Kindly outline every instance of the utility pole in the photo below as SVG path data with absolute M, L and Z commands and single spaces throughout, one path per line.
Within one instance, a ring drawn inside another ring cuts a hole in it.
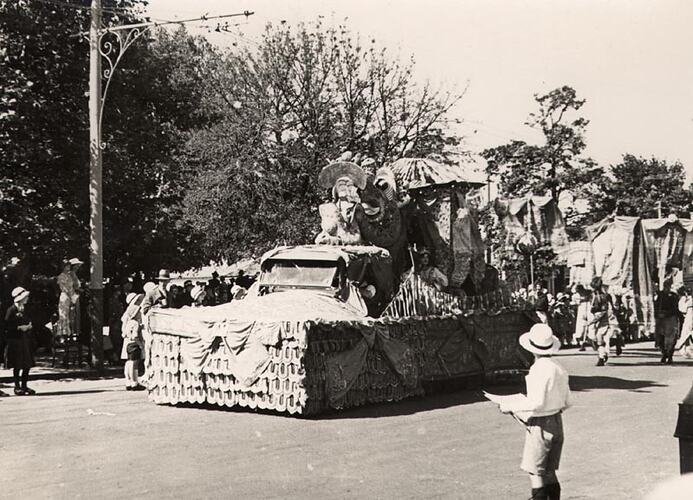
M 103 276 L 103 258 L 104 254 L 102 229 L 103 225 L 102 213 L 103 209 L 102 178 L 102 129 L 103 109 L 113 75 L 122 57 L 130 46 L 137 40 L 152 29 L 160 26 L 221 19 L 242 16 L 249 17 L 255 12 L 246 11 L 239 13 L 200 17 L 175 21 L 137 23 L 106 28 L 101 28 L 102 0 L 91 0 L 91 21 L 89 33 L 90 51 L 89 84 L 90 165 L 89 191 L 90 201 L 90 292 L 89 311 L 91 327 L 90 340 L 93 366 L 99 371 L 103 369 L 104 362 L 103 345 L 103 313 L 104 309 Z M 101 57 L 105 59 L 107 66 L 106 70 L 102 72 Z M 102 77 L 107 81 L 102 93 Z M 108 42 L 103 41 L 105 36 L 112 36 Z M 87 33 L 80 33 L 75 35 L 81 37 Z
M 89 186 L 90 208 L 90 297 L 89 306 L 91 333 L 91 363 L 97 370 L 102 371 L 104 362 L 103 353 L 103 246 L 102 223 L 102 160 L 101 127 L 100 119 L 102 102 L 101 95 L 101 57 L 99 49 L 101 24 L 101 0 L 92 0 L 91 7 L 91 22 L 89 35 L 90 47 L 89 102 L 90 148 L 90 179 Z

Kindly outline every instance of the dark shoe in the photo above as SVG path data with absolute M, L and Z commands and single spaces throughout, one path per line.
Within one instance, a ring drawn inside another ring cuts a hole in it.
M 599 358 L 597 363 L 596 366 L 604 366 L 606 361 L 604 358 Z
M 546 487 L 541 487 L 539 488 L 532 488 L 532 492 L 531 495 L 530 500 L 548 500 L 549 498 L 546 489 Z
M 21 388 L 17 388 L 17 386 L 14 390 L 14 394 L 18 396 L 22 396 L 26 394 L 24 392 Z
M 133 391 L 142 391 L 146 390 L 146 387 L 144 385 L 138 384 L 130 389 Z
M 667 362 L 667 356 L 665 355 L 664 354 L 660 360 L 660 364 L 661 363 L 663 364 Z
M 622 354 L 622 348 L 619 344 L 617 347 L 616 345 L 616 355 L 619 356 Z
M 671 364 L 669 365 L 673 364 L 673 357 L 671 356 L 669 356 L 666 361 L 666 364 Z
M 26 387 L 22 389 L 24 395 L 35 395 L 36 393 L 34 390 L 27 387 Z
M 580 351 L 584 352 L 586 349 L 584 343 L 580 345 L 579 351 Z
M 547 497 L 546 495 L 547 500 L 560 500 L 561 494 L 561 488 L 559 483 L 553 483 L 545 486 L 545 491 L 546 489 Z

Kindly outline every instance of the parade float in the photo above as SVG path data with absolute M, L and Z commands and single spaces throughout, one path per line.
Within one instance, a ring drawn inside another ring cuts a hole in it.
M 507 291 L 499 289 L 478 298 L 448 293 L 432 286 L 413 270 L 410 240 L 416 238 L 417 201 L 412 206 L 412 198 L 430 201 L 432 193 L 411 193 L 392 169 L 383 168 L 369 175 L 356 163 L 338 160 L 323 169 L 318 182 L 333 195 L 331 201 L 320 206 L 321 231 L 312 245 L 274 248 L 261 257 L 261 275 L 245 299 L 214 307 L 152 310 L 144 322 L 150 336 L 148 397 L 158 404 L 203 403 L 226 407 L 244 407 L 307 415 L 366 404 L 398 400 L 423 394 L 433 383 L 484 377 L 528 366 L 516 339 L 534 323 L 532 315 L 514 306 Z M 450 202 L 450 194 L 460 193 L 463 179 L 456 178 L 446 186 L 437 186 L 428 213 L 418 214 L 423 221 L 433 212 L 450 214 L 441 226 L 448 240 L 438 244 L 452 257 L 445 270 L 451 283 L 465 282 L 458 263 L 469 272 L 478 265 L 478 248 L 470 243 L 469 216 L 462 197 L 456 198 L 454 209 L 440 206 Z M 456 243 L 462 250 L 455 258 Z

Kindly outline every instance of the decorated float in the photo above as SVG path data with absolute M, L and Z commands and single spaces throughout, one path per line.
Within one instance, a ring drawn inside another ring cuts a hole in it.
M 158 404 L 203 403 L 227 407 L 245 407 L 306 415 L 372 403 L 395 401 L 423 394 L 430 383 L 486 376 L 528 366 L 516 340 L 534 321 L 531 315 L 514 307 L 507 292 L 495 289 L 483 299 L 450 293 L 454 286 L 440 290 L 412 268 L 411 238 L 416 236 L 416 225 L 410 224 L 419 209 L 410 205 L 421 193 L 411 193 L 392 169 L 382 168 L 370 175 L 357 164 L 344 159 L 324 167 L 318 182 L 332 194 L 332 200 L 320 206 L 321 231 L 312 245 L 274 248 L 262 257 L 260 277 L 245 299 L 214 307 L 152 310 L 145 321 L 150 338 L 148 398 Z M 442 272 L 451 283 L 462 283 L 478 263 L 478 249 L 467 244 L 459 255 L 469 255 L 468 262 L 455 254 L 455 244 L 468 238 L 455 233 L 455 226 L 473 234 L 462 206 L 454 210 L 436 208 L 436 212 L 453 214 L 443 225 L 447 238 L 445 250 L 453 260 Z M 447 183 L 448 194 L 459 188 L 462 180 Z

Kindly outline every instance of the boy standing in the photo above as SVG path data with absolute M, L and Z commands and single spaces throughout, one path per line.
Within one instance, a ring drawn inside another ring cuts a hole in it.
M 529 331 L 521 336 L 519 342 L 522 347 L 533 354 L 535 359 L 526 378 L 527 397 L 509 398 L 500 403 L 500 410 L 504 413 L 514 413 L 526 425 L 527 431 L 521 468 L 529 474 L 532 490 L 531 500 L 560 500 L 561 489 L 556 474 L 559 464 L 564 437 L 561 413 L 569 406 L 570 391 L 567 371 L 552 359 L 552 355 L 559 351 L 561 343 L 547 324 L 535 324 Z
M 122 335 L 124 339 L 123 346 L 121 353 L 121 359 L 125 360 L 124 373 L 126 381 L 126 390 L 131 391 L 140 391 L 146 389 L 138 382 L 138 364 L 142 356 L 143 341 L 141 330 L 141 309 L 142 295 L 130 292 L 127 297 L 126 311 L 122 314 Z

